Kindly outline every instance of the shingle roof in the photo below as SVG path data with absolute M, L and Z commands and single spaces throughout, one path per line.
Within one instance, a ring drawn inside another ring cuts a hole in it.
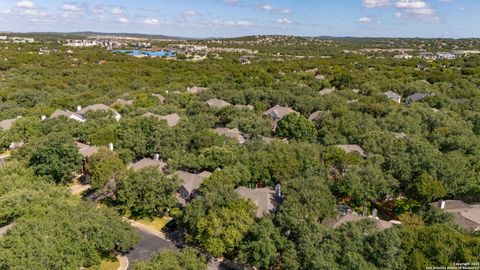
M 149 158 L 144 158 L 142 159 L 129 165 L 128 168 L 130 168 L 134 170 L 134 171 L 138 171 L 144 168 L 153 166 L 158 167 L 158 169 L 162 172 L 163 172 L 163 168 L 167 166 L 167 164 L 159 160 L 157 160 Z
M 97 153 L 99 149 L 98 148 L 98 147 L 88 145 L 78 142 L 76 142 L 77 148 L 78 146 L 79 152 L 80 154 L 85 157 L 89 157 Z
M 401 96 L 396 93 L 392 91 L 388 91 L 384 93 L 387 97 L 389 99 L 399 102 L 401 101 Z
M 231 106 L 232 104 L 223 100 L 215 98 L 213 99 L 209 99 L 211 100 L 206 101 L 206 103 L 209 107 L 220 108 Z
M 205 171 L 199 174 L 195 174 L 183 171 L 176 171 L 174 174 L 179 177 L 179 178 L 182 182 L 182 186 L 184 187 L 187 192 L 191 193 L 199 188 L 204 179 L 210 176 L 212 174 L 209 172 Z
M 317 119 L 320 115 L 325 114 L 331 112 L 329 111 L 317 111 L 313 112 L 311 115 L 310 113 L 309 120 L 311 120 L 312 121 Z
M 78 114 L 83 115 L 87 114 L 88 112 L 101 111 L 110 111 L 114 113 L 116 118 L 118 119 L 122 116 L 114 109 L 109 107 L 109 106 L 102 104 L 94 104 L 86 107 L 77 112 Z
M 256 216 L 261 217 L 265 214 L 275 209 L 275 191 L 269 188 L 264 188 L 252 189 L 244 187 L 240 187 L 235 190 L 243 199 L 250 200 L 257 206 Z
M 124 106 L 128 106 L 133 105 L 134 101 L 135 100 L 127 100 L 121 99 L 117 99 L 115 103 L 116 104 Z
M 6 130 L 4 131 L 10 130 L 14 123 L 18 118 L 21 118 L 19 117 L 16 118 L 3 120 L 4 121 L 0 121 L 0 129 Z
M 294 113 L 299 114 L 296 111 L 288 107 L 284 107 L 277 105 L 266 111 L 261 115 L 266 116 L 268 116 L 274 118 L 275 120 L 279 120 L 283 118 L 285 116 L 291 113 Z
M 202 87 L 201 87 L 193 86 L 195 87 L 187 88 L 187 92 L 193 94 L 197 94 L 205 91 L 209 89 L 208 88 Z
M 337 89 L 333 88 L 326 88 L 322 90 L 318 93 L 321 95 L 327 95 L 332 93 Z
M 374 218 L 367 217 L 359 215 L 354 212 L 343 215 L 336 216 L 338 217 L 334 219 L 327 219 L 322 223 L 325 225 L 329 227 L 334 229 L 337 228 L 343 224 L 345 224 L 349 222 L 357 222 L 366 219 L 372 220 L 375 224 L 377 229 L 381 231 L 392 227 L 394 224 L 390 222 Z
M 444 203 L 444 207 L 442 210 L 453 214 L 455 223 L 464 229 L 470 232 L 480 231 L 480 205 L 470 205 L 458 200 L 445 200 Z M 441 208 L 442 201 L 438 201 L 430 204 L 432 207 Z
M 177 114 L 176 113 L 163 116 L 161 115 L 157 115 L 149 112 L 142 115 L 145 117 L 151 117 L 151 116 L 155 117 L 159 120 L 166 120 L 169 127 L 173 127 L 177 125 L 180 121 L 181 119 L 179 115 Z
M 410 103 L 417 102 L 430 96 L 430 94 L 424 93 L 416 93 L 412 95 L 411 95 L 406 98 L 406 103 Z
M 217 128 L 213 130 L 215 131 L 214 132 L 220 135 L 222 135 L 236 140 L 241 144 L 245 142 L 246 140 L 238 129 L 238 128 L 233 129 L 225 128 Z
M 56 110 L 50 117 L 51 119 L 58 118 L 62 116 L 64 116 L 69 119 L 73 119 L 79 121 L 83 121 L 84 119 L 84 117 L 82 115 L 72 112 L 68 110 Z
M 365 151 L 358 145 L 352 144 L 347 144 L 345 145 L 335 145 L 335 147 L 337 147 L 343 150 L 348 153 L 352 153 L 355 152 L 365 157 L 366 155 Z

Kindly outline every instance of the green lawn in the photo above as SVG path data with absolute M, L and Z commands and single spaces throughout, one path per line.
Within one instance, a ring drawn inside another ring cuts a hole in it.
M 164 217 L 158 218 L 158 217 L 153 219 L 147 218 L 141 219 L 136 221 L 144 225 L 159 231 L 161 231 L 165 226 L 171 219 L 170 217 Z
M 111 258 L 102 260 L 101 264 L 99 268 L 99 270 L 116 270 L 120 266 L 120 262 L 115 257 Z

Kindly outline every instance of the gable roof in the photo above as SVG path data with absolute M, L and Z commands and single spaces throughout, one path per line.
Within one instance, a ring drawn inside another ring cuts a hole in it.
M 343 150 L 348 153 L 352 153 L 355 152 L 359 154 L 364 157 L 366 157 L 366 153 L 365 152 L 359 145 L 353 144 L 347 144 L 343 145 L 336 145 L 334 146 Z
M 273 118 L 277 121 L 281 119 L 287 115 L 291 113 L 294 113 L 299 114 L 299 113 L 289 107 L 284 107 L 277 105 L 266 111 L 261 115 L 271 117 Z
M 215 98 L 214 98 L 207 101 L 206 100 L 206 104 L 210 107 L 217 108 L 221 108 L 231 106 L 232 104 L 223 100 Z
M 275 206 L 275 191 L 269 188 L 262 188 L 252 189 L 244 187 L 240 187 L 235 190 L 243 199 L 250 200 L 257 206 L 256 216 L 260 218 L 265 214 L 269 212 L 274 210 Z
M 163 104 L 165 100 L 165 97 L 161 96 L 163 95 L 157 94 L 152 94 L 152 96 L 157 97 L 160 103 Z
M 412 103 L 417 102 L 426 98 L 430 96 L 430 94 L 426 93 L 416 93 L 411 95 L 406 98 L 406 103 Z
M 148 112 L 144 114 L 141 116 L 146 117 L 152 117 L 152 116 L 158 119 L 158 120 L 162 120 L 167 121 L 167 123 L 169 127 L 173 127 L 177 125 L 180 121 L 181 119 L 179 115 L 175 113 L 173 114 L 166 115 L 164 116 L 155 114 Z
M 128 106 L 133 105 L 134 101 L 135 100 L 127 100 L 121 99 L 117 99 L 114 104 L 117 104 L 123 106 Z
M 106 105 L 102 104 L 94 104 L 86 107 L 77 112 L 78 114 L 83 115 L 87 114 L 88 112 L 101 111 L 110 111 L 114 113 L 116 119 L 119 119 L 121 116 L 116 110 Z
M 330 113 L 330 111 L 316 111 L 311 114 L 310 115 L 308 119 L 311 121 L 312 121 L 316 120 L 319 116 L 323 114 Z
M 189 87 L 187 88 L 187 92 L 193 94 L 197 94 L 205 91 L 209 89 L 204 87 L 199 87 L 195 86 L 193 87 Z
M 246 141 L 242 134 L 241 133 L 238 128 L 233 129 L 225 128 L 217 128 L 213 130 L 215 131 L 214 132 L 220 135 L 226 136 L 226 137 L 237 140 L 240 144 L 244 143 Z
M 80 142 L 76 142 L 76 144 L 79 150 L 79 153 L 84 157 L 89 157 L 97 153 L 99 149 L 95 146 L 91 146 L 86 144 L 84 144 Z
M 454 214 L 454 220 L 456 224 L 467 231 L 472 232 L 480 231 L 480 205 L 470 205 L 462 201 L 456 200 L 447 200 L 443 201 L 444 205 L 443 210 L 441 207 L 442 205 L 442 201 L 435 202 L 430 204 L 433 207 L 439 208 L 446 212 Z
M 50 119 L 53 119 L 58 118 L 63 116 L 69 119 L 72 119 L 77 121 L 82 122 L 84 121 L 84 117 L 82 115 L 72 112 L 68 110 L 56 110 L 50 117 Z
M 205 171 L 199 174 L 195 174 L 184 171 L 177 171 L 174 173 L 182 182 L 182 186 L 187 192 L 191 194 L 194 191 L 198 189 L 201 185 L 204 179 L 210 176 L 212 174 L 209 172 Z
M 387 97 L 389 99 L 394 100 L 399 102 L 401 100 L 401 96 L 396 93 L 392 91 L 388 91 L 384 93 Z
M 354 212 L 353 212 L 338 216 L 334 219 L 328 219 L 324 220 L 323 224 L 331 228 L 335 229 L 344 224 L 351 222 L 356 222 L 367 219 L 372 220 L 375 224 L 376 228 L 381 231 L 390 228 L 395 224 L 392 223 L 387 221 L 369 217 L 362 216 Z
M 129 164 L 128 168 L 129 168 L 135 171 L 138 171 L 144 168 L 151 167 L 153 166 L 158 168 L 161 172 L 163 172 L 163 168 L 167 166 L 167 164 L 159 160 L 157 160 L 149 158 L 144 158 L 134 163 Z
M 4 121 L 0 121 L 0 129 L 6 130 L 4 131 L 10 130 L 14 123 L 16 121 L 20 118 L 22 117 L 17 117 L 17 118 L 2 120 Z
M 336 90 L 334 86 L 333 88 L 326 88 L 320 91 L 319 94 L 322 95 L 327 95 L 332 93 Z

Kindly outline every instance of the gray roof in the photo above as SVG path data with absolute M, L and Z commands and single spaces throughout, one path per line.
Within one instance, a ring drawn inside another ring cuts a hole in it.
M 199 174 L 195 174 L 183 171 L 176 171 L 174 174 L 179 177 L 179 178 L 182 182 L 182 186 L 184 187 L 187 192 L 191 193 L 196 190 L 200 187 L 204 179 L 210 176 L 212 174 L 209 172 L 205 171 Z
M 164 100 L 165 102 L 165 97 L 161 96 L 163 95 L 157 94 L 152 94 L 152 96 L 157 97 L 159 101 L 159 102 L 163 104 Z
M 327 95 L 332 93 L 337 89 L 333 88 L 326 88 L 322 90 L 318 93 L 321 95 Z
M 207 101 L 206 100 L 206 104 L 210 107 L 217 108 L 221 108 L 231 106 L 232 104 L 223 100 L 215 98 L 213 99 L 211 99 Z
M 14 122 L 20 118 L 22 117 L 17 117 L 17 118 L 2 120 L 4 121 L 0 121 L 0 129 L 6 130 L 4 131 L 10 130 L 14 123 Z
M 323 75 L 316 75 L 315 78 L 316 80 L 320 80 L 320 81 L 325 79 L 326 77 Z
M 457 200 L 444 200 L 444 206 L 443 211 L 453 214 L 455 223 L 464 229 L 470 232 L 476 232 L 480 231 L 480 205 L 470 205 L 461 201 Z M 430 204 L 432 207 L 441 208 L 442 201 L 438 201 Z
M 64 116 L 69 119 L 74 119 L 78 121 L 82 121 L 84 118 L 82 115 L 72 112 L 68 110 L 56 110 L 50 117 L 51 119 L 58 118 L 62 116 Z
M 158 119 L 159 120 L 166 120 L 169 127 L 173 127 L 177 125 L 180 121 L 181 119 L 179 115 L 177 114 L 176 113 L 163 116 L 161 115 L 157 115 L 149 112 L 142 115 L 145 117 L 152 117 L 152 116 Z
M 163 168 L 167 166 L 167 164 L 159 160 L 157 160 L 149 158 L 144 158 L 142 159 L 129 165 L 128 168 L 135 170 L 133 171 L 138 171 L 144 168 L 153 166 L 158 167 L 158 169 L 162 172 L 163 172 Z
M 336 145 L 334 146 L 343 150 L 348 153 L 352 153 L 355 152 L 359 154 L 364 157 L 366 156 L 366 154 L 364 150 L 358 145 L 352 144 L 347 144 L 343 145 Z
M 86 107 L 77 112 L 78 114 L 83 115 L 84 115 L 89 112 L 102 111 L 110 111 L 114 113 L 117 119 L 118 118 L 122 116 L 114 109 L 106 105 L 102 104 L 94 104 Z
M 134 101 L 135 100 L 127 100 L 121 99 L 117 99 L 115 103 L 116 104 L 124 106 L 128 106 L 133 105 Z
M 245 142 L 246 141 L 242 134 L 241 133 L 238 128 L 233 129 L 225 128 L 218 128 L 214 129 L 214 132 L 220 135 L 222 135 L 236 140 L 241 144 Z
M 265 214 L 269 212 L 274 210 L 275 206 L 275 191 L 269 188 L 262 188 L 252 189 L 244 187 L 240 187 L 235 190 L 243 199 L 250 200 L 257 206 L 256 216 L 261 217 Z
M 387 97 L 387 98 L 392 100 L 399 101 L 401 100 L 401 96 L 396 93 L 392 91 L 388 91 L 384 93 Z
M 187 88 L 187 92 L 193 94 L 197 94 L 205 91 L 209 89 L 208 88 L 202 87 L 201 87 L 193 86 L 195 87 Z
M 92 146 L 78 142 L 76 142 L 77 148 L 78 146 L 79 152 L 80 154 L 85 157 L 89 157 L 97 153 L 99 149 L 95 146 Z
M 334 229 L 337 228 L 343 224 L 345 224 L 351 222 L 356 222 L 367 219 L 372 220 L 375 224 L 377 229 L 381 231 L 392 227 L 394 224 L 390 222 L 374 218 L 362 216 L 354 212 L 343 215 L 340 215 L 333 219 L 327 219 L 322 223 L 325 225 L 329 227 Z
M 261 115 L 266 116 L 268 116 L 274 118 L 275 120 L 279 120 L 283 118 L 285 116 L 291 113 L 294 113 L 299 114 L 299 113 L 289 107 L 284 107 L 277 105 L 266 111 Z
M 411 95 L 406 98 L 406 103 L 410 103 L 417 102 L 426 98 L 430 96 L 430 94 L 424 93 L 416 93 Z
M 313 121 L 317 119 L 320 115 L 328 113 L 330 113 L 330 111 L 317 111 L 313 112 L 311 115 L 310 113 L 309 120 Z

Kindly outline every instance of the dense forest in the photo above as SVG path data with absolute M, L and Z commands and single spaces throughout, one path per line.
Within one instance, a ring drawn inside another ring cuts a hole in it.
M 134 269 L 205 269 L 206 261 L 201 254 L 225 258 L 247 267 L 262 269 L 418 269 L 480 261 L 480 237 L 457 226 L 452 215 L 430 206 L 434 201 L 455 199 L 474 204 L 480 202 L 480 56 L 467 56 L 452 60 L 396 59 L 389 53 L 361 54 L 343 52 L 347 50 L 375 47 L 386 42 L 402 46 L 428 45 L 429 40 L 330 40 L 326 42 L 295 38 L 276 46 L 264 44 L 246 46 L 258 51 L 245 66 L 239 63 L 239 53 L 222 53 L 197 62 L 139 58 L 114 54 L 102 48 L 67 48 L 51 37 L 46 37 L 38 44 L 0 44 L 0 120 L 17 118 L 9 130 L 0 130 L 0 152 L 11 153 L 11 158 L 0 166 L 0 225 L 15 224 L 0 240 L 0 269 L 96 269 L 104 258 L 127 253 L 139 240 L 122 216 L 134 219 L 170 216 L 188 245 L 184 250 L 165 250 L 146 262 L 135 264 Z M 235 192 L 238 187 L 281 189 L 281 202 L 274 212 L 256 217 L 256 206 Z M 100 149 L 91 157 L 85 169 L 91 172 L 91 188 L 82 200 L 69 194 L 68 187 L 83 164 L 75 142 L 96 146 Z M 177 203 L 176 194 L 181 182 L 173 173 L 178 170 L 194 173 L 213 172 L 203 182 L 194 198 L 182 206 Z M 379 231 L 373 219 L 345 223 L 337 228 L 326 226 L 325 222 L 336 217 L 341 206 L 367 216 L 377 211 L 382 220 L 396 220 L 400 224 Z M 89 112 L 86 122 L 48 117 L 56 110 L 71 110 L 99 103 L 113 107 L 122 117 L 118 122 L 111 112 Z M 156 154 L 167 164 L 163 174 L 152 167 L 133 172 L 128 164 Z M 276 105 L 288 107 L 297 112 L 283 117 L 272 131 L 272 119 L 261 114 Z M 220 135 L 213 130 L 218 127 L 237 128 L 245 139 L 245 143 Z M 160 115 L 178 114 L 181 121 L 174 127 L 145 113 Z M 210 107 L 205 101 L 217 98 L 234 105 L 253 105 L 253 111 L 234 106 Z M 455 41 L 431 40 L 432 50 L 444 43 L 453 48 Z M 385 94 L 389 90 L 403 97 L 400 103 L 392 101 Z M 406 102 L 406 97 L 416 93 L 427 94 L 422 99 Z M 187 87 L 204 87 L 208 89 L 197 94 L 187 93 Z M 339 145 L 359 146 L 362 151 L 344 151 Z M 478 46 L 478 40 L 462 40 L 458 44 Z M 335 89 L 327 94 L 318 94 L 325 89 Z M 49 53 L 39 54 L 41 48 L 48 48 Z M 117 100 L 133 100 L 130 105 Z M 107 150 L 112 143 L 115 151 Z

